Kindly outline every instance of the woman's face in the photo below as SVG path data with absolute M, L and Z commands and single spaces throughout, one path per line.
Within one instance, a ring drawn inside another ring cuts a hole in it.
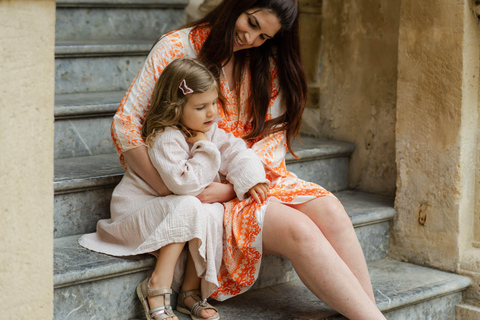
M 260 46 L 267 40 L 273 38 L 277 32 L 282 28 L 279 20 L 273 12 L 267 9 L 253 8 L 241 14 L 237 20 L 235 25 L 234 44 L 234 51 L 242 50 Z

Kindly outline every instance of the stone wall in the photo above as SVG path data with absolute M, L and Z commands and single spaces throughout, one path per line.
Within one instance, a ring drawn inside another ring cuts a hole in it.
M 0 249 L 0 314 L 2 319 L 52 319 L 53 313 L 53 144 L 54 66 L 54 44 L 55 0 L 29 1 L 0 1 L 0 142 L 2 149 L 0 156 Z
M 320 136 L 355 143 L 356 149 L 352 157 L 350 168 L 350 187 L 365 191 L 389 195 L 395 195 L 396 179 L 395 148 L 395 133 L 397 70 L 399 7 L 401 1 L 363 0 L 348 0 L 342 1 L 324 0 L 321 50 L 320 107 Z

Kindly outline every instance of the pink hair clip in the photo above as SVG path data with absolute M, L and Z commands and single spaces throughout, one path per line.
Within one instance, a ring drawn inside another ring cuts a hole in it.
M 194 93 L 194 91 L 186 85 L 186 81 L 184 78 L 183 80 L 180 84 L 179 88 L 183 93 L 185 95 L 192 93 Z

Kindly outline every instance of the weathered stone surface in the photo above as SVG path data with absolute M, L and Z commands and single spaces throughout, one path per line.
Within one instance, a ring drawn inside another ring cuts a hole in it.
M 118 56 L 114 57 L 73 58 L 55 59 L 55 90 L 56 94 L 87 92 L 126 90 L 129 86 L 142 66 L 145 60 L 145 56 Z
M 346 1 L 324 0 L 322 15 L 321 71 L 320 82 L 320 112 L 317 119 L 320 137 L 356 143 L 356 149 L 352 156 L 350 167 L 350 187 L 369 192 L 394 195 L 396 186 L 395 137 L 398 37 L 399 13 L 400 1 L 364 0 L 350 0 Z
M 163 34 L 185 24 L 185 14 L 182 7 L 158 8 L 151 7 L 127 8 L 112 8 L 104 5 L 104 7 L 77 8 L 73 7 L 60 7 L 57 9 L 56 22 L 56 41 L 86 40 L 141 39 L 155 40 Z M 142 5 L 140 0 L 138 6 Z
M 0 319 L 52 319 L 53 284 L 52 269 L 53 192 L 52 188 L 53 168 L 53 109 L 54 85 L 53 81 L 54 69 L 53 57 L 55 16 L 55 0 L 36 1 L 26 0 L 22 1 L 0 1 L 0 141 L 2 148 L 0 159 L 0 289 Z
M 400 12 L 396 141 L 396 161 L 398 166 L 396 210 L 397 214 L 392 228 L 391 257 L 456 272 L 463 257 L 467 257 L 465 250 L 471 247 L 474 236 L 474 222 L 479 220 L 475 213 L 475 191 L 479 187 L 474 175 L 478 175 L 478 89 L 479 47 L 478 19 L 471 14 L 470 2 L 439 1 L 436 5 L 437 14 L 431 16 L 431 7 L 427 3 L 403 0 Z M 480 257 L 477 252 L 475 261 Z M 427 20 L 424 15 L 430 15 Z
M 106 117 L 102 117 L 59 120 L 55 122 L 55 159 L 69 158 L 90 156 L 102 154 L 108 154 L 116 152 L 110 132 L 110 127 L 112 120 L 112 115 Z

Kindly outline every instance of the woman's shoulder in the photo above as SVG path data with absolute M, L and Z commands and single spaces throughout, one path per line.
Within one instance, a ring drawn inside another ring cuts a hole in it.
M 161 37 L 151 50 L 154 52 L 158 52 L 163 53 L 167 50 L 177 54 L 190 56 L 195 58 L 208 37 L 210 30 L 203 26 L 193 27 L 178 29 L 167 33 Z

